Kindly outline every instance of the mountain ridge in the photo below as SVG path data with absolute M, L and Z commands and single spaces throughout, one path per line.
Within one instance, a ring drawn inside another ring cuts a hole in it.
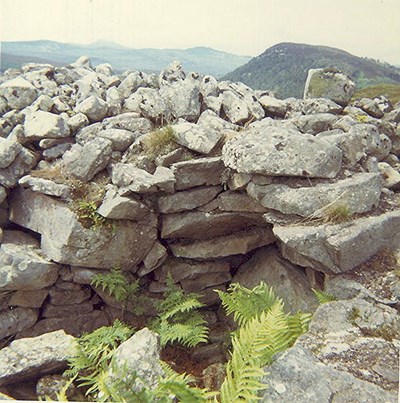
M 344 50 L 327 46 L 312 45 L 287 42 L 282 42 L 267 49 L 244 65 L 225 75 L 223 79 L 242 82 L 254 89 L 270 90 L 276 92 L 277 96 L 282 98 L 293 97 L 301 98 L 308 71 L 312 68 L 337 68 L 352 77 L 356 83 L 358 90 L 369 86 L 384 83 L 400 83 L 400 69 L 387 63 L 380 62 L 372 59 L 355 56 Z

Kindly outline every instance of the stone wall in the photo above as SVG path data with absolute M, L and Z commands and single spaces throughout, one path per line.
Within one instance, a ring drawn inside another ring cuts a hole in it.
M 349 91 L 338 94 L 337 80 L 333 83 L 340 105 L 327 98 L 314 98 L 306 90 L 307 98 L 279 100 L 266 91 L 254 91 L 241 83 L 219 82 L 213 77 L 184 72 L 178 62 L 173 63 L 158 75 L 131 71 L 117 77 L 108 64 L 92 68 L 88 59 L 83 57 L 72 65 L 58 68 L 48 65 L 28 64 L 21 70 L 8 70 L 0 79 L 0 240 L 0 338 L 35 336 L 62 328 L 74 335 L 108 324 L 121 314 L 121 306 L 100 289 L 90 286 L 94 274 L 118 267 L 139 281 L 146 295 L 157 299 L 165 290 L 168 271 L 185 292 L 202 292 L 204 302 L 211 307 L 219 301 L 214 289 L 224 289 L 233 280 L 250 286 L 262 279 L 275 287 L 293 311 L 316 309 L 310 288 L 322 285 L 324 277 L 350 272 L 382 249 L 398 247 L 400 214 L 396 193 L 400 186 L 398 157 L 400 149 L 398 124 L 400 109 L 385 99 L 361 100 L 349 105 Z M 324 78 L 329 88 L 333 73 Z M 341 83 L 349 79 L 340 74 Z

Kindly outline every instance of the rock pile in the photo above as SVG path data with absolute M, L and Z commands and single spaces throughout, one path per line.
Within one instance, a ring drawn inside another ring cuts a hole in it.
M 96 274 L 118 267 L 138 279 L 147 296 L 158 298 L 166 288 L 167 273 L 187 292 L 202 292 L 204 302 L 212 308 L 219 301 L 214 289 L 224 289 L 233 280 L 252 286 L 263 280 L 274 286 L 290 310 L 315 310 L 311 287 L 321 287 L 323 281 L 350 273 L 385 248 L 397 249 L 400 245 L 398 200 L 400 137 L 400 105 L 393 105 L 385 98 L 348 103 L 354 90 L 352 81 L 338 72 L 311 71 L 303 99 L 278 100 L 266 91 L 254 91 L 241 83 L 219 82 L 213 77 L 184 72 L 179 62 L 174 62 L 158 75 L 129 71 L 118 77 L 108 64 L 93 68 L 85 56 L 73 64 L 62 68 L 31 63 L 18 70 L 7 70 L 0 80 L 0 339 L 32 337 L 62 329 L 74 336 L 110 323 L 121 314 L 121 305 L 90 283 Z M 359 310 L 367 309 L 365 297 L 393 314 L 400 298 L 399 280 L 385 272 L 385 301 L 366 292 L 342 298 L 365 302 Z M 373 393 L 391 396 L 397 381 L 391 371 L 377 370 L 380 376 L 370 377 L 342 364 L 334 368 L 372 385 Z M 300 342 L 292 354 L 301 355 L 309 367 L 327 364 L 329 353 L 314 340 Z M 344 325 L 348 338 L 347 350 L 357 350 L 372 337 L 361 339 Z M 370 344 L 393 350 L 393 340 L 383 340 L 378 331 Z M 333 327 L 321 343 L 329 343 L 337 336 Z M 400 334 L 399 322 L 389 322 L 394 335 Z M 0 374 L 1 383 L 15 382 L 9 376 Z M 308 355 L 317 343 L 319 350 L 312 359 Z M 284 365 L 284 355 L 275 365 Z M 285 394 L 284 401 L 294 398 Z

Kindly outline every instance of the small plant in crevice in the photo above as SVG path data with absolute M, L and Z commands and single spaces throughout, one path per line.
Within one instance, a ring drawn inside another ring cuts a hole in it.
M 348 312 L 347 319 L 352 325 L 356 326 L 356 320 L 361 317 L 361 312 L 359 308 L 355 307 L 353 307 L 349 313 Z
M 196 293 L 185 293 L 178 285 L 174 284 L 172 276 L 168 273 L 167 280 L 167 285 L 168 289 L 164 295 L 164 299 L 160 300 L 156 305 L 157 313 L 157 317 L 150 326 L 150 328 L 160 334 L 161 340 L 161 346 L 165 346 L 169 343 L 178 343 L 188 347 L 193 347 L 200 343 L 208 341 L 208 328 L 205 320 L 199 310 L 205 305 L 199 301 L 200 295 Z
M 70 205 L 72 210 L 77 216 L 83 227 L 88 228 L 92 228 L 96 230 L 103 228 L 109 229 L 115 234 L 117 227 L 117 220 L 112 220 L 102 216 L 102 215 L 97 212 L 98 206 L 99 204 L 94 201 L 80 200 L 75 200 Z
M 150 158 L 154 160 L 158 155 L 168 154 L 170 152 L 178 148 L 178 144 L 175 141 L 175 134 L 174 130 L 172 126 L 169 125 L 164 127 L 157 129 L 141 138 L 141 141 L 144 153 Z
M 319 304 L 322 304 L 330 302 L 337 301 L 338 299 L 332 294 L 331 293 L 315 289 L 312 289 L 313 292 Z

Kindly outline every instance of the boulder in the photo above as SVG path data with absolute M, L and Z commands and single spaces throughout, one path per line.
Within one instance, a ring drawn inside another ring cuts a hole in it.
M 275 210 L 287 214 L 293 214 L 305 217 L 312 215 L 316 218 L 319 217 L 324 218 L 329 212 L 329 208 L 342 207 L 346 208 L 349 214 L 368 212 L 375 206 L 379 204 L 382 184 L 380 175 L 376 173 L 358 173 L 350 178 L 337 181 L 333 183 L 319 183 L 310 187 L 310 183 L 303 181 L 299 183 L 300 187 L 291 187 L 285 184 L 255 185 L 252 181 L 247 187 L 247 193 L 266 208 Z
M 89 121 L 86 115 L 80 112 L 75 114 L 68 120 L 68 124 L 70 128 L 71 133 L 75 133 L 82 128 L 88 125 Z
M 289 176 L 334 178 L 341 168 L 342 152 L 336 147 L 322 139 L 318 139 L 313 136 L 286 129 L 282 127 L 271 126 L 263 130 L 255 128 L 237 136 L 225 143 L 222 152 L 222 158 L 226 166 L 241 173 L 260 174 L 272 176 Z
M 46 288 L 45 289 L 25 290 L 19 290 L 12 294 L 11 298 L 8 302 L 9 307 L 37 308 L 41 308 L 45 299 L 46 299 L 50 291 Z
M 68 151 L 63 155 L 62 164 L 63 170 L 84 182 L 90 181 L 96 174 L 104 169 L 110 160 L 112 151 L 112 141 L 99 137 L 83 145 L 76 144 Z
M 15 335 L 16 333 L 32 327 L 36 323 L 38 319 L 39 314 L 37 309 L 17 307 L 18 308 L 11 308 L 0 312 L 0 341 L 7 337 Z M 5 363 L 0 360 L 0 368 Z M 4 350 L 0 350 L 0 358 L 1 356 L 1 352 Z M 0 385 L 1 383 L 1 374 L 0 376 Z M 0 374 L 2 372 L 0 369 Z
M 143 117 L 148 119 L 152 121 L 160 121 L 163 119 L 169 119 L 170 112 L 166 104 L 165 100 L 161 97 L 158 89 L 148 88 L 139 88 L 136 92 L 132 93 L 123 103 L 123 110 L 129 112 L 135 112 L 140 113 Z
M 312 291 L 305 272 L 303 268 L 294 265 L 290 262 L 282 257 L 275 245 L 262 248 L 255 252 L 251 259 L 239 267 L 232 280 L 233 283 L 238 283 L 247 288 L 251 289 L 263 281 L 269 286 L 271 286 L 277 296 L 283 299 L 285 305 L 285 309 L 294 313 L 299 311 L 306 312 L 313 312 L 317 307 L 317 301 Z
M 40 111 L 40 110 L 27 115 L 24 123 L 25 139 L 28 141 L 34 141 L 39 140 L 45 138 L 64 138 L 70 136 L 70 128 L 67 123 L 67 122 L 62 116 L 58 115 L 48 112 Z
M 51 180 L 37 177 L 29 175 L 25 175 L 18 182 L 21 187 L 31 189 L 32 191 L 41 193 L 46 195 L 58 197 L 65 200 L 69 200 L 71 197 L 71 189 L 68 185 L 62 184 L 57 183 Z
M 343 111 L 343 107 L 329 99 L 321 98 L 317 98 L 313 99 L 304 99 L 302 103 L 302 111 L 305 115 L 316 114 L 326 114 L 324 113 L 333 114 L 339 114 Z
M 12 164 L 18 154 L 21 150 L 22 146 L 17 142 L 9 140 L 5 138 L 0 137 L 0 169 L 2 169 L 6 168 Z
M 144 86 L 144 74 L 141 72 L 137 71 L 131 73 L 126 76 L 118 86 L 118 90 L 120 94 L 121 98 L 128 98 L 132 93 L 136 92 L 139 88 Z
M 255 226 L 263 226 L 261 214 L 257 213 L 239 212 L 226 212 L 213 214 L 205 212 L 188 212 L 186 213 L 179 213 L 164 215 L 162 216 L 161 237 L 165 239 L 178 238 L 201 239 L 209 239 L 219 236 L 226 235 Z
M 375 118 L 379 119 L 383 117 L 384 113 L 380 107 L 379 103 L 375 100 L 373 99 L 363 98 L 359 100 L 358 100 L 353 103 L 356 107 L 360 108 L 369 115 Z
M 181 145 L 193 151 L 203 154 L 209 154 L 214 148 L 221 138 L 222 134 L 215 130 L 210 129 L 206 130 L 203 129 L 196 124 L 191 123 L 180 120 L 177 124 L 172 126 L 174 133 L 174 137 L 176 142 Z
M 399 171 L 390 166 L 388 163 L 384 162 L 379 162 L 378 165 L 379 172 L 380 172 L 383 179 L 383 186 L 386 188 L 395 190 L 399 190 L 400 188 L 400 175 Z
M 68 335 L 62 330 L 50 333 L 38 337 L 14 341 L 7 347 L 3 348 L 0 352 L 0 385 L 5 385 L 22 381 L 35 377 L 64 370 L 66 368 L 68 359 L 74 355 L 76 347 L 74 337 Z
M 355 84 L 349 77 L 342 73 L 328 69 L 309 69 L 304 92 L 304 98 L 326 98 L 333 101 L 342 106 L 346 106 L 349 102 L 355 91 Z
M 277 99 L 275 97 L 268 95 L 262 95 L 262 96 L 258 98 L 258 101 L 264 109 L 267 116 L 282 118 L 284 118 L 288 110 L 287 104 L 285 101 Z
M 379 251 L 385 248 L 398 248 L 399 238 L 397 228 L 400 223 L 400 211 L 390 211 L 381 215 L 366 217 L 335 225 L 305 225 L 285 226 L 275 225 L 273 229 L 275 235 L 278 239 L 283 256 L 295 264 L 305 267 L 310 267 L 328 274 L 345 272 L 351 270 L 368 259 Z
M 113 356 L 111 367 L 108 371 L 108 380 L 119 379 L 124 380 L 127 372 L 134 371 L 138 377 L 132 386 L 137 392 L 145 387 L 153 389 L 157 386 L 159 377 L 163 376 L 164 372 L 160 364 L 160 356 L 161 350 L 159 342 L 159 335 L 151 331 L 146 327 L 137 332 L 129 339 L 121 344 L 116 350 Z
M 66 204 L 51 197 L 21 189 L 15 192 L 10 202 L 11 206 L 11 220 L 42 235 L 41 242 L 41 247 L 45 255 L 56 262 L 78 266 L 104 268 L 108 268 L 116 266 L 127 269 L 135 266 L 141 262 L 151 248 L 156 238 L 157 234 L 154 224 L 146 220 L 139 223 L 127 220 L 119 221 L 115 231 L 107 226 L 95 229 L 83 227 L 75 213 L 70 210 Z
M 35 101 L 38 96 L 38 92 L 36 88 L 28 81 L 21 77 L 17 77 L 13 79 L 5 82 L 0 85 L 0 97 L 3 97 L 7 102 L 9 108 L 14 109 L 21 110 L 30 105 Z
M 247 103 L 242 99 L 234 92 L 229 90 L 230 91 L 225 91 L 219 96 L 221 103 L 223 113 L 230 122 L 236 124 L 242 124 L 248 121 L 251 116 Z
M 75 108 L 75 112 L 80 113 L 78 112 L 85 114 L 89 120 L 89 121 L 94 122 L 98 122 L 103 120 L 107 115 L 108 110 L 108 106 L 106 102 L 97 96 L 92 95 L 80 102 Z
M 215 259 L 240 254 L 245 254 L 257 248 L 273 243 L 276 239 L 271 228 L 264 228 L 256 227 L 230 235 L 213 238 L 209 240 L 203 240 L 195 241 L 190 243 L 186 241 L 182 243 L 176 242 L 169 243 L 169 247 L 175 257 L 195 259 Z
M 300 132 L 315 135 L 322 132 L 332 129 L 335 122 L 339 119 L 337 116 L 330 113 L 314 113 L 316 114 L 305 115 L 292 118 L 290 121 L 292 123 L 298 128 Z

